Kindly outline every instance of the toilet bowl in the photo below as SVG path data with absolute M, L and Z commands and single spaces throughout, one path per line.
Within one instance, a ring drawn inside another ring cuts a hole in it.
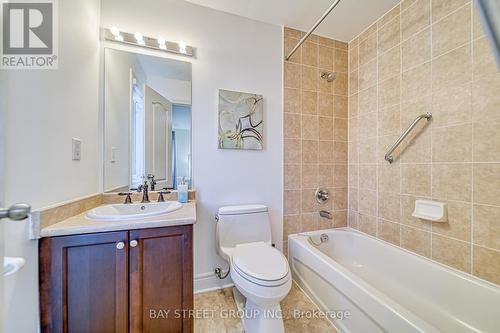
M 219 209 L 217 230 L 218 252 L 230 265 L 230 275 L 235 285 L 233 293 L 243 324 L 246 333 L 280 333 L 284 332 L 283 316 L 279 302 L 284 299 L 290 291 L 292 283 L 291 273 L 286 257 L 277 249 L 272 246 L 270 228 L 267 211 L 267 207 L 260 205 L 251 206 L 232 206 Z

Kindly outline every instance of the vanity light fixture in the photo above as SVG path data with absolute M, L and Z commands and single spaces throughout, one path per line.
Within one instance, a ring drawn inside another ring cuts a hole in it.
M 131 45 L 139 46 L 171 53 L 179 54 L 192 57 L 194 56 L 194 48 L 183 41 L 177 42 L 166 41 L 163 37 L 154 38 L 145 36 L 139 32 L 132 33 L 122 32 L 116 27 L 102 28 L 102 38 L 107 41 L 118 42 Z

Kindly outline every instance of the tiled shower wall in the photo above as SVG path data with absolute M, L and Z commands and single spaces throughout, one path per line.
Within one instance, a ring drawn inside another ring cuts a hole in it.
M 347 77 L 348 67 L 348 59 L 347 44 L 318 36 L 311 36 L 284 66 L 284 241 L 285 249 L 288 234 L 347 225 L 347 180 L 348 174 L 347 163 L 348 99 L 347 95 L 348 87 Z M 304 33 L 285 27 L 284 50 L 286 55 L 297 43 Z M 329 189 L 332 199 L 327 204 L 319 205 L 315 200 L 314 194 L 318 187 Z M 334 71 L 337 77 L 335 81 L 329 82 L 319 77 L 322 71 Z M 333 220 L 320 217 L 319 210 L 326 210 L 332 213 Z
M 434 260 L 490 281 L 500 284 L 500 75 L 475 9 L 469 0 L 406 0 L 389 12 L 349 44 L 349 225 L 357 229 Z M 433 223 L 411 217 L 415 201 L 418 197 L 447 203 L 449 218 L 448 223 Z M 431 111 L 434 118 L 427 124 L 421 124 L 395 154 L 395 162 L 390 164 L 384 160 L 385 152 L 403 130 L 419 115 Z

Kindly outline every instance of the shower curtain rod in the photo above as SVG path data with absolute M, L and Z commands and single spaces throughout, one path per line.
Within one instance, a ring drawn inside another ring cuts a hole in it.
M 289 60 L 290 58 L 297 50 L 301 45 L 307 39 L 329 14 L 339 3 L 342 0 L 336 0 L 325 12 L 303 37 L 301 39 L 288 55 L 286 56 L 285 60 Z

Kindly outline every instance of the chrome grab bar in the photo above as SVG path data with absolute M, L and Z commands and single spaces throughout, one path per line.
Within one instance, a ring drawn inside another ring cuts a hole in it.
M 7 218 L 18 221 L 26 219 L 29 215 L 31 211 L 31 206 L 25 203 L 19 203 L 7 208 L 0 208 L 0 219 Z
M 432 118 L 432 114 L 429 112 L 426 113 L 421 115 L 416 118 L 413 122 L 390 148 L 385 155 L 384 159 L 390 163 L 394 163 L 394 157 L 391 155 L 394 151 L 409 134 L 415 127 L 419 122 L 420 120 L 425 119 L 429 122 Z

